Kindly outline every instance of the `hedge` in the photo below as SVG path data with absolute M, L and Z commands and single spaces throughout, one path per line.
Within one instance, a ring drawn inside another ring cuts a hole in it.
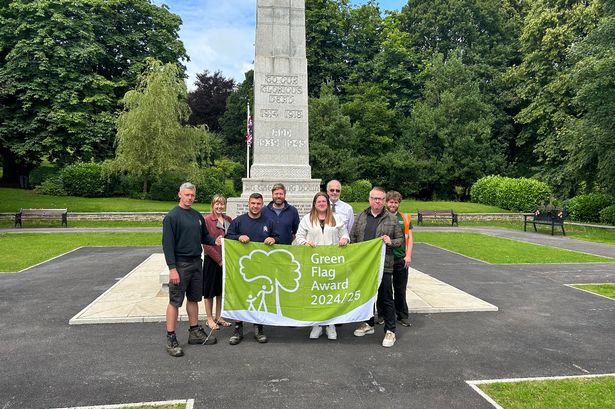
M 615 204 L 615 197 L 607 194 L 599 193 L 589 193 L 591 194 L 579 195 L 569 200 L 567 207 L 569 215 L 572 220 L 583 222 L 600 222 L 601 218 L 600 211 Z
M 474 202 L 495 206 L 505 209 L 524 212 L 531 212 L 541 205 L 549 201 L 551 194 L 550 189 L 546 183 L 534 179 L 526 178 L 513 178 L 491 175 L 479 179 L 471 188 L 470 193 L 471 201 Z

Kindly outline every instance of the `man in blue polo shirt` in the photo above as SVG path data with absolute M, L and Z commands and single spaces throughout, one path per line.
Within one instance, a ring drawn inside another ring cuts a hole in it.
M 262 213 L 268 218 L 274 221 L 276 231 L 279 235 L 279 240 L 278 244 L 285 244 L 290 245 L 294 240 L 300 221 L 299 215 L 296 208 L 288 203 L 285 198 L 286 190 L 283 184 L 279 183 L 272 186 L 272 201 L 263 209 Z
M 267 245 L 273 245 L 279 241 L 279 236 L 275 229 L 274 221 L 262 215 L 263 197 L 260 193 L 252 193 L 249 198 L 248 205 L 248 212 L 237 217 L 233 220 L 226 234 L 227 239 L 237 240 L 242 243 L 246 244 L 250 242 L 261 242 Z M 243 340 L 243 322 L 236 321 L 233 333 L 229 340 L 230 345 L 237 345 Z M 268 340 L 264 333 L 262 324 L 254 324 L 254 336 L 257 342 L 265 344 Z

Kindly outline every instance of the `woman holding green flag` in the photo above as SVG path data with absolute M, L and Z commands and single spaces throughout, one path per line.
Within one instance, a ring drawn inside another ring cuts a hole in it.
M 318 192 L 314 197 L 310 212 L 304 216 L 299 225 L 296 235 L 295 243 L 301 245 L 307 245 L 313 247 L 321 245 L 333 245 L 346 246 L 349 241 L 349 235 L 345 225 L 339 217 L 331 211 L 329 197 L 325 192 Z M 333 340 L 337 339 L 337 335 L 334 323 L 325 327 L 328 339 Z M 312 339 L 318 339 L 322 334 L 322 327 L 318 325 L 312 327 L 309 337 Z

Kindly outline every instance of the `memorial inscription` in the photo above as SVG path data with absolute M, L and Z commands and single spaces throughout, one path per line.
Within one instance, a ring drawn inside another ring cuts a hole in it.
M 311 178 L 311 168 L 309 164 L 308 95 L 307 82 L 307 65 L 305 39 L 305 0 L 257 0 L 255 57 L 254 64 L 254 130 L 253 157 L 249 178 L 243 179 L 242 199 L 246 199 L 252 192 L 260 192 L 266 197 L 270 197 L 270 188 L 276 183 L 284 183 L 287 189 L 287 200 L 294 206 L 305 200 L 306 206 L 300 207 L 307 209 L 315 193 L 320 190 L 320 180 Z M 228 211 L 232 216 L 234 203 L 234 199 L 228 202 Z

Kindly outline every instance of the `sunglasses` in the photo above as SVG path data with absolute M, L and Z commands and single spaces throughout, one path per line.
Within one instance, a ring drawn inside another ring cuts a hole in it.
M 342 191 L 339 189 L 329 189 L 329 192 L 334 192 L 338 193 Z

